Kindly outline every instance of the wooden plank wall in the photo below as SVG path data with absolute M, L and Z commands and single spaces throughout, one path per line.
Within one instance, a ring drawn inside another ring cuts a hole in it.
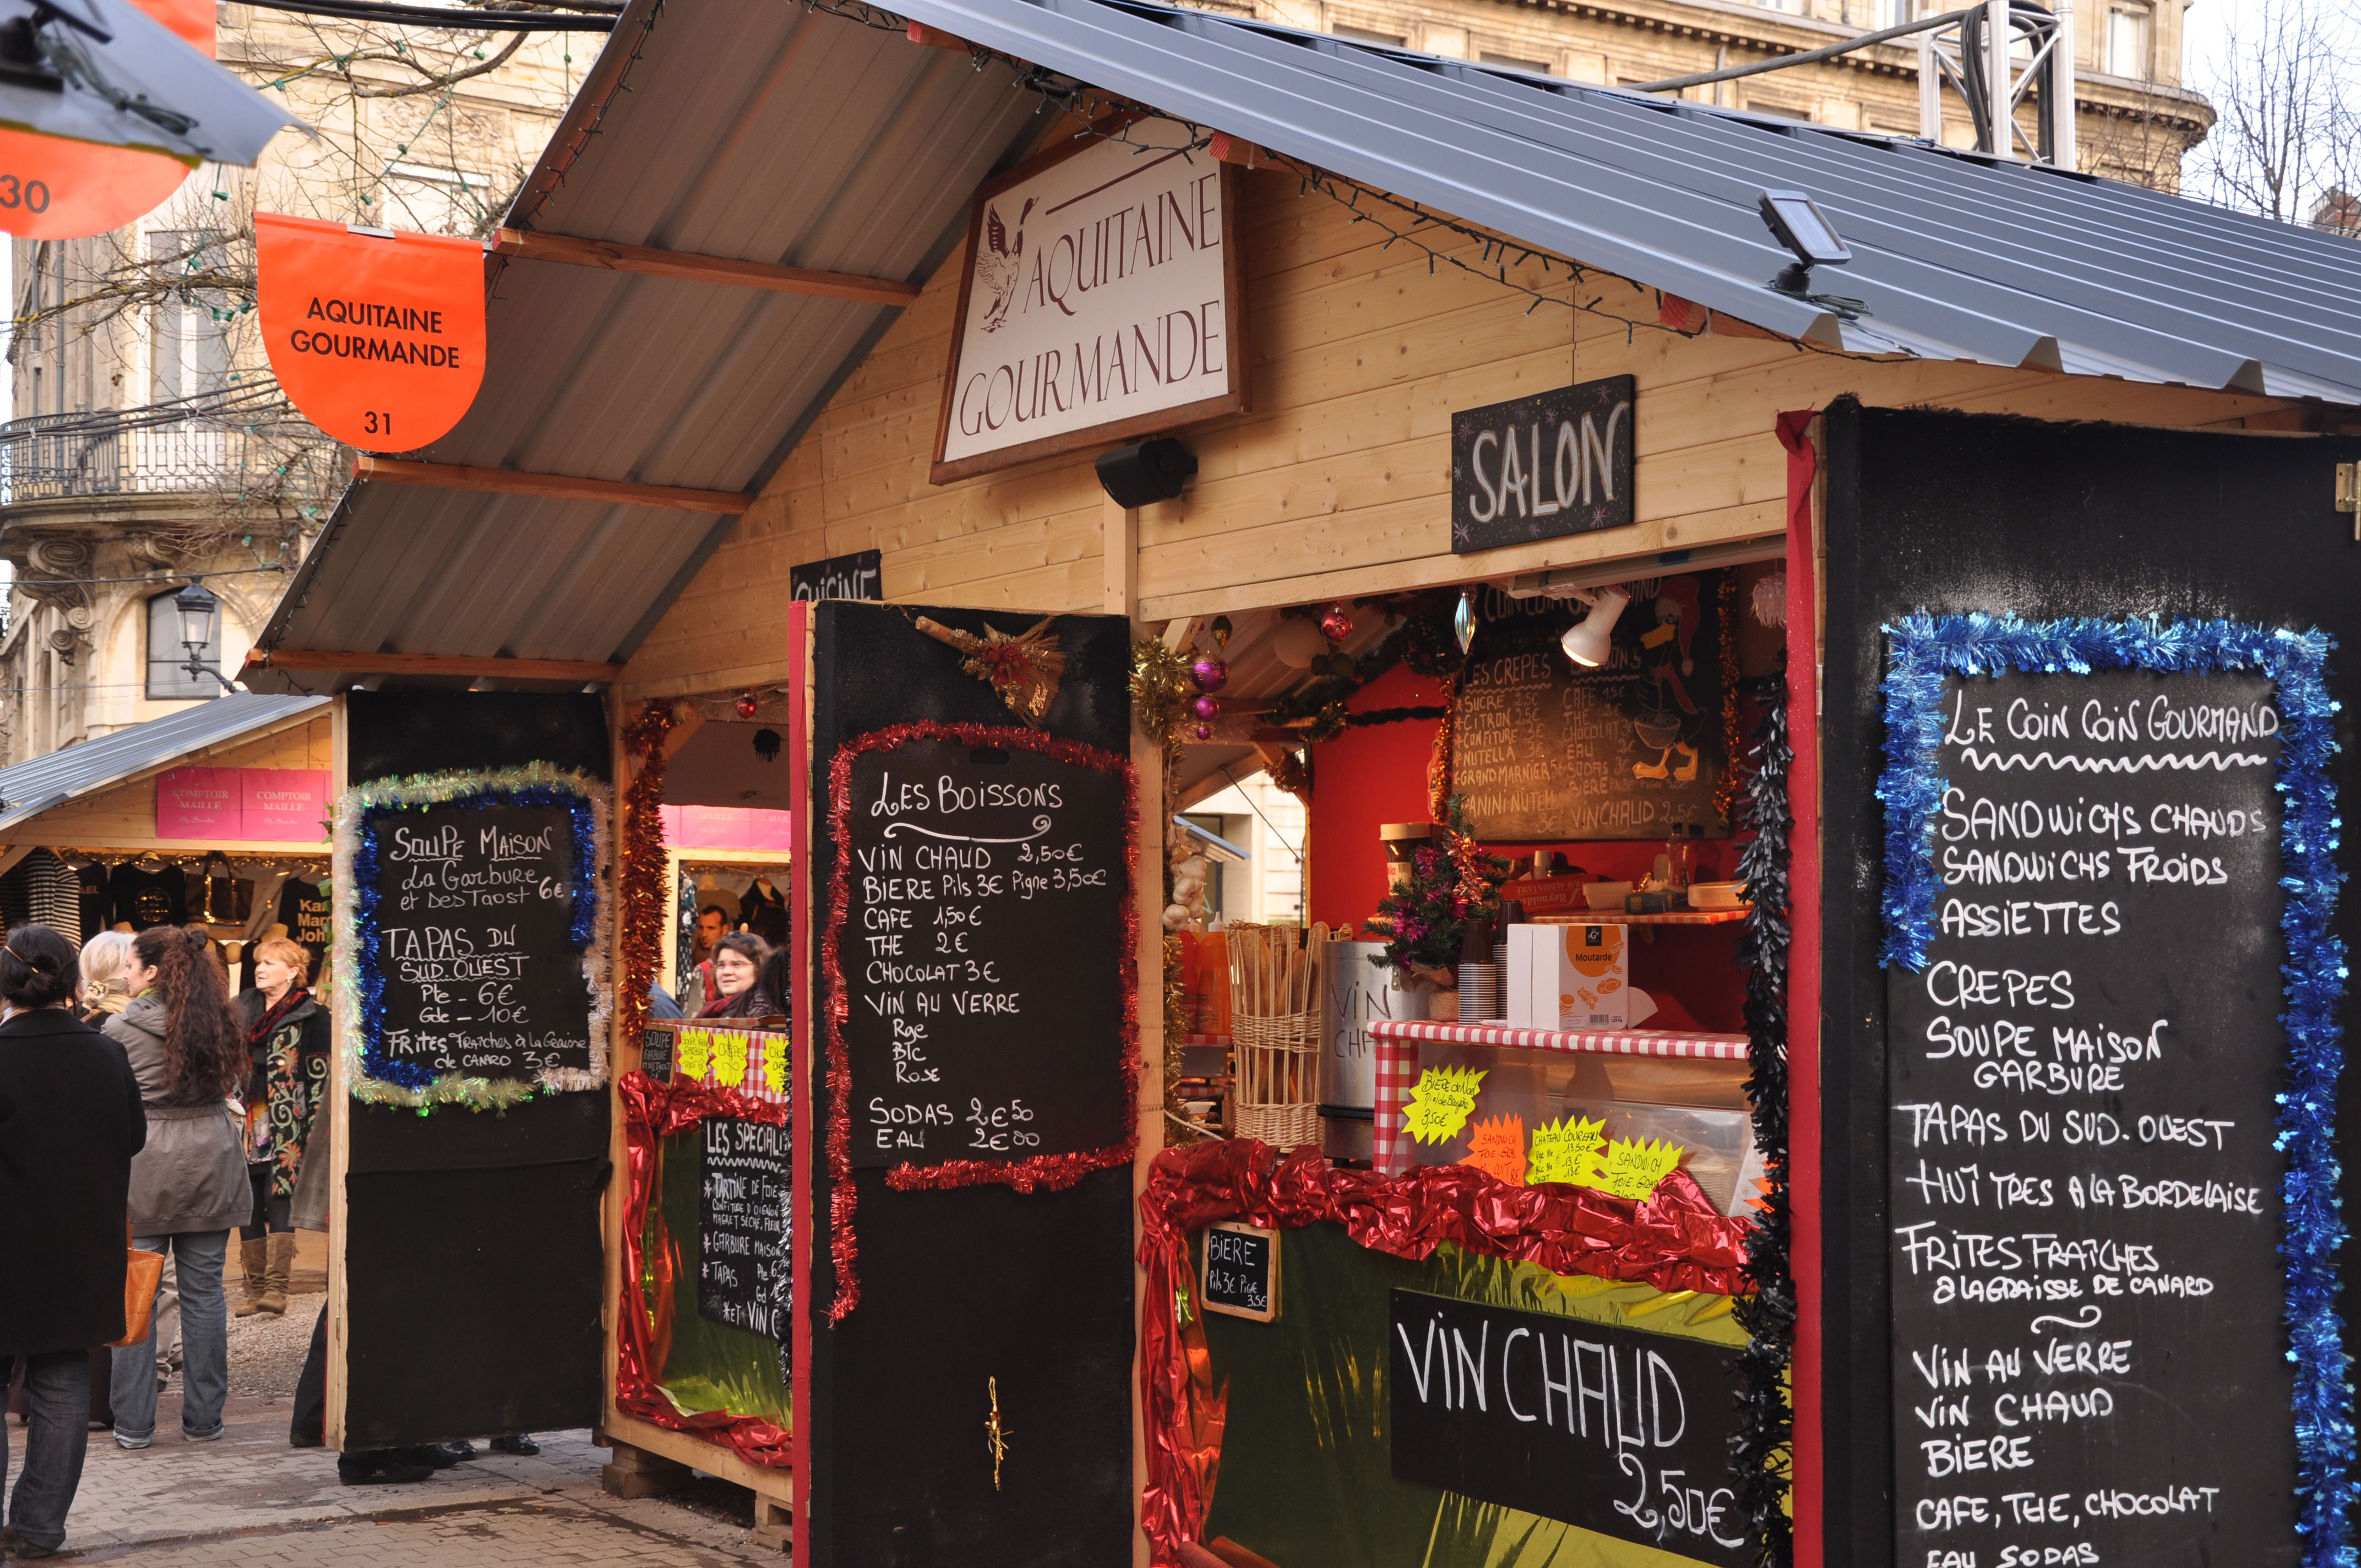
M 98 849 L 188 848 L 182 840 L 160 840 L 157 835 L 155 776 L 169 768 L 159 768 L 138 778 L 56 808 L 16 830 L 18 838 L 40 844 Z M 327 770 L 333 766 L 332 721 L 324 709 L 307 721 L 262 738 L 175 761 L 170 767 L 193 766 Z M 250 846 L 326 855 L 329 850 L 324 835 L 315 844 Z M 236 850 L 248 846 L 239 843 L 206 844 L 201 848 Z
M 2286 425 L 2301 412 L 2271 400 L 1958 364 L 1853 359 L 1755 336 L 1681 336 L 1657 328 L 1658 296 L 1609 278 L 1587 279 L 1577 297 L 1608 315 L 1572 312 L 1564 271 L 1510 265 L 1508 275 L 1555 297 L 1529 312 L 1531 296 L 1427 258 L 1281 170 L 1259 170 L 1245 181 L 1255 410 L 1189 431 L 1201 467 L 1186 496 L 1138 513 L 1137 612 L 1148 620 L 1472 579 L 1780 532 L 1785 460 L 1772 431 L 1775 414 L 1854 392 L 1869 402 L 2176 425 Z M 1027 611 L 1098 609 L 1108 580 L 1100 556 L 1107 513 L 1087 455 L 1059 457 L 939 488 L 927 482 L 962 255 L 955 253 L 840 391 L 741 525 L 666 615 L 625 672 L 626 696 L 714 689 L 778 678 L 791 565 L 878 547 L 887 598 Z M 1452 411 L 1627 370 L 1640 378 L 1638 524 L 1633 528 L 1457 558 L 1448 553 L 1448 434 Z

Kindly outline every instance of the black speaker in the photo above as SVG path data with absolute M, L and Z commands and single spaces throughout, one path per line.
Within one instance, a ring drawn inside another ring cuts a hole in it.
M 1096 459 L 1096 473 L 1107 495 L 1125 509 L 1134 509 L 1180 496 L 1185 480 L 1198 472 L 1196 458 L 1177 438 L 1160 437 L 1109 450 Z

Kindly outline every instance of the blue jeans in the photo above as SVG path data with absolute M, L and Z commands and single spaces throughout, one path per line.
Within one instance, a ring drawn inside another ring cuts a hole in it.
M 183 1349 L 183 1392 L 181 1424 L 184 1435 L 205 1438 L 220 1433 L 227 1386 L 226 1319 L 224 1275 L 229 1231 L 135 1237 L 134 1248 L 162 1254 L 170 1247 L 177 1277 Z M 116 1435 L 137 1441 L 152 1438 L 155 1430 L 158 1387 L 156 1354 L 149 1339 L 115 1350 L 111 1387 Z
M 84 1350 L 72 1350 L 16 1357 L 27 1368 L 25 1386 L 27 1428 L 26 1461 L 16 1486 L 10 1526 L 26 1542 L 55 1550 L 64 1542 L 66 1519 L 84 1465 L 89 1409 L 90 1354 Z M 0 1418 L 0 1492 L 5 1491 L 8 1464 L 6 1421 Z M 10 1376 L 11 1358 L 0 1355 L 0 1383 Z

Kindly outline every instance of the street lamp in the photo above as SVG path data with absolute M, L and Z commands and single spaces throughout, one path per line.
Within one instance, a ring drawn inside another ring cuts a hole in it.
M 210 646 L 219 617 L 220 602 L 217 597 L 204 587 L 201 577 L 194 578 L 173 598 L 181 626 L 181 642 L 189 656 L 183 667 L 193 681 L 210 675 L 226 690 L 235 692 L 237 688 L 204 662 L 204 653 Z

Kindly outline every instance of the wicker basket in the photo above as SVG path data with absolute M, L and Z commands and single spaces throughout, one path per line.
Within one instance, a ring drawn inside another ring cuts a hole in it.
M 1299 927 L 1232 925 L 1228 927 L 1235 1077 L 1233 1135 L 1254 1138 L 1282 1150 L 1322 1142 L 1323 1130 L 1317 1102 L 1323 945 L 1305 942 Z

